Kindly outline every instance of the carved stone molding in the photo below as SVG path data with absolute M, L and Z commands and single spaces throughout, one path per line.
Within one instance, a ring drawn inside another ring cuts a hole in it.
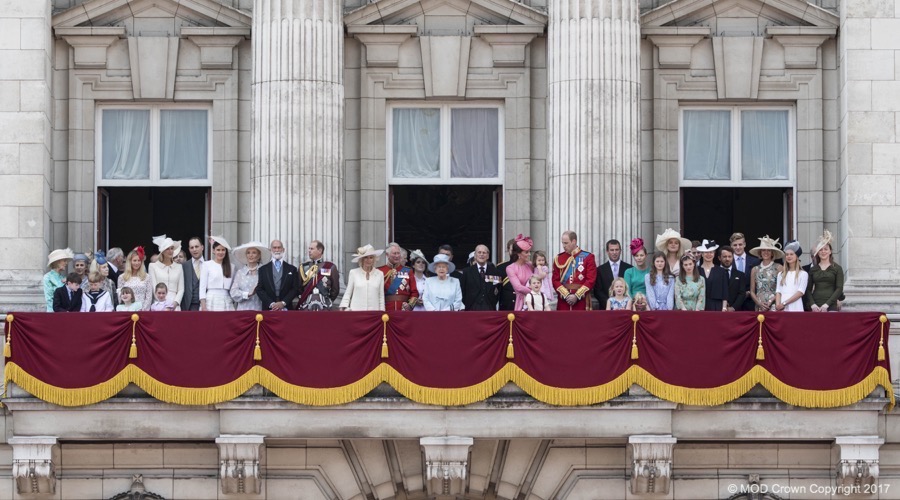
M 8 439 L 8 444 L 12 446 L 13 457 L 12 470 L 18 493 L 22 495 L 54 494 L 56 485 L 55 466 L 53 462 L 53 448 L 58 441 L 56 436 L 15 436 Z
M 763 37 L 712 37 L 718 99 L 742 98 L 747 99 L 758 99 L 763 46 Z
M 544 26 L 488 25 L 475 25 L 474 30 L 475 34 L 491 45 L 493 63 L 494 67 L 522 67 L 526 65 L 526 46 L 537 36 L 544 32 Z
M 133 92 L 135 99 L 173 99 L 179 46 L 180 39 L 176 37 L 129 37 L 128 42 Z
M 250 29 L 228 28 L 184 27 L 181 31 L 181 36 L 186 37 L 200 48 L 201 69 L 232 69 L 234 61 L 234 47 L 250 36 Z
M 425 97 L 464 97 L 466 92 L 471 36 L 423 36 L 419 38 L 421 46 L 425 92 Z
M 473 438 L 467 437 L 445 436 L 447 437 L 426 437 L 420 438 L 420 445 L 425 456 L 426 480 L 426 486 L 429 495 L 451 495 L 462 494 L 466 483 L 469 450 L 474 442 Z
M 78 27 L 74 28 L 59 28 L 55 30 L 57 36 L 62 37 L 74 50 L 73 62 L 76 69 L 95 68 L 105 69 L 107 65 L 107 50 L 116 40 L 125 36 L 125 29 L 121 27 Z
M 629 437 L 629 443 L 632 447 L 633 455 L 633 466 L 631 482 L 631 490 L 633 494 L 667 494 L 669 490 L 669 485 L 672 472 L 672 464 L 673 448 L 678 439 L 670 435 L 637 435 Z
M 884 443 L 884 439 L 874 436 L 840 436 L 835 439 L 835 443 L 840 449 L 840 458 L 836 467 L 837 481 L 840 486 L 858 488 L 864 485 L 872 485 L 877 483 L 879 474 L 879 448 Z
M 832 37 L 827 35 L 777 35 L 772 38 L 784 47 L 784 59 L 785 67 L 789 69 L 800 68 L 812 69 L 817 67 L 818 61 L 818 50 L 824 41 Z
M 356 25 L 347 27 L 347 32 L 366 46 L 366 66 L 371 67 L 399 67 L 399 47 L 411 37 L 417 34 L 418 27 L 414 25 Z
M 658 49 L 658 60 L 660 68 L 690 68 L 691 62 L 691 55 L 693 46 L 709 35 L 703 34 L 656 35 L 647 37 Z
M 264 435 L 222 435 L 215 439 L 219 449 L 221 487 L 223 494 L 259 494 L 261 490 L 260 461 L 260 451 L 264 443 Z

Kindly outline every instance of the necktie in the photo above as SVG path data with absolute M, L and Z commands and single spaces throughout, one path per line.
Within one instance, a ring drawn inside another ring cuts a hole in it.
M 731 278 L 731 274 L 732 270 L 731 267 L 726 268 L 727 270 L 729 279 Z
M 276 260 L 274 263 L 274 264 L 276 271 L 280 273 L 282 265 L 281 267 L 282 262 L 280 260 Z
M 612 264 L 613 268 L 613 272 L 614 278 L 618 278 L 618 269 L 619 267 L 617 262 L 613 262 Z
M 193 266 L 196 276 L 200 277 L 200 263 L 199 261 L 195 259 L 193 262 Z
M 738 259 L 738 266 L 737 266 L 739 271 L 744 272 L 744 258 L 743 256 L 739 256 Z
M 485 277 L 485 269 L 483 266 L 479 266 L 479 270 L 480 276 L 483 280 Z

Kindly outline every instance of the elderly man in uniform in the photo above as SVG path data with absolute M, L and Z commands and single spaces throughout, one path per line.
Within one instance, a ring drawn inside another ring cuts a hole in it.
M 397 243 L 390 243 L 386 251 L 388 263 L 378 268 L 384 275 L 385 311 L 403 310 L 407 311 L 412 310 L 419 298 L 419 294 L 413 274 L 413 270 L 403 264 L 402 249 Z
M 591 310 L 591 292 L 595 284 L 597 275 L 596 261 L 592 254 L 578 247 L 576 233 L 572 231 L 566 231 L 562 234 L 561 241 L 564 250 L 555 257 L 552 268 L 552 283 L 559 295 L 557 310 Z
M 480 244 L 475 248 L 474 263 L 463 270 L 460 282 L 463 296 L 463 302 L 467 311 L 491 311 L 496 310 L 499 297 L 501 279 L 494 263 L 489 262 L 490 251 L 486 245 Z
M 314 311 L 330 310 L 340 291 L 340 280 L 338 268 L 333 263 L 323 259 L 324 249 L 324 243 L 314 239 L 308 246 L 308 260 L 303 262 L 299 270 L 301 291 L 298 309 Z

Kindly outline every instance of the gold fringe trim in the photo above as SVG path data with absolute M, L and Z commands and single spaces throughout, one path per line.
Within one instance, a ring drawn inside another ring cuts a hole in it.
M 511 368 L 511 381 L 537 400 L 551 405 L 562 406 L 581 406 L 594 404 L 606 401 L 621 395 L 633 384 L 635 366 L 631 367 L 614 380 L 602 385 L 584 388 L 573 389 L 552 387 L 541 383 L 513 364 L 505 365 Z
M 344 386 L 331 388 L 310 388 L 291 384 L 281 379 L 263 367 L 254 367 L 257 375 L 257 383 L 283 399 L 295 403 L 313 406 L 330 406 L 348 403 L 360 399 L 380 384 L 384 378 L 382 374 L 385 364 L 381 364 L 361 379 L 353 383 Z
M 475 385 L 459 388 L 431 388 L 416 384 L 405 377 L 388 364 L 382 364 L 382 379 L 407 398 L 415 402 L 433 405 L 448 406 L 460 406 L 482 401 L 495 394 L 511 380 L 510 375 L 513 369 L 518 369 L 515 365 L 508 363 L 490 377 Z

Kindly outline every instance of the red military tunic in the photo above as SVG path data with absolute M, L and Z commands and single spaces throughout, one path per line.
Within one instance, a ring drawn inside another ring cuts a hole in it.
M 413 275 L 413 269 L 402 265 L 394 266 L 387 264 L 377 268 L 383 272 L 384 276 L 385 307 L 387 311 L 392 311 L 401 310 L 404 303 L 410 304 L 410 309 L 414 307 L 418 299 L 419 295 Z
M 552 283 L 559 295 L 557 310 L 591 310 L 591 295 L 597 276 L 595 257 L 589 252 L 576 248 L 572 253 L 562 252 L 555 257 L 552 272 Z M 565 300 L 572 293 L 579 299 L 574 305 L 570 305 Z

